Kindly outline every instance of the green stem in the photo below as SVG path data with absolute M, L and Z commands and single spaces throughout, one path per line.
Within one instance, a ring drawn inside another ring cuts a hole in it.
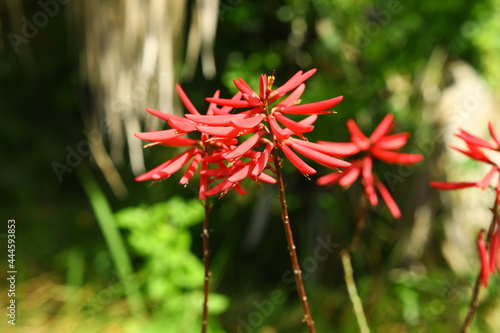
M 363 309 L 361 300 L 358 294 L 355 282 L 353 276 L 353 271 L 350 258 L 351 257 L 347 249 L 341 252 L 341 258 L 344 269 L 345 275 L 345 279 L 350 299 L 353 305 L 354 312 L 361 332 L 364 333 L 368 333 L 370 332 L 365 315 Z
M 365 218 L 368 208 L 368 198 L 363 194 L 360 199 L 360 214 L 358 215 L 355 234 L 350 244 L 347 249 L 341 251 L 341 259 L 344 270 L 344 276 L 349 296 L 352 303 L 354 312 L 361 332 L 366 333 L 370 332 L 364 312 L 361 300 L 358 294 L 357 289 L 353 275 L 353 269 L 351 263 L 351 253 L 353 253 L 360 238 L 365 225 Z

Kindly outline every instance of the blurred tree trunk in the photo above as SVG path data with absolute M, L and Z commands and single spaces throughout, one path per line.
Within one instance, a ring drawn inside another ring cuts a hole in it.
M 74 32 L 71 36 L 81 38 L 77 46 L 80 50 L 81 68 L 81 76 L 90 93 L 90 104 L 84 118 L 93 157 L 117 196 L 126 195 L 126 189 L 115 167 L 125 161 L 127 150 L 132 172 L 137 175 L 145 170 L 142 149 L 143 143 L 132 135 L 143 130 L 160 129 L 161 125 L 157 117 L 148 117 L 144 109 L 148 107 L 160 110 L 167 113 L 174 113 L 176 109 L 175 84 L 181 74 L 183 49 L 184 45 L 188 45 L 185 68 L 187 73 L 194 73 L 198 57 L 201 51 L 203 73 L 208 78 L 215 74 L 213 51 L 213 43 L 215 36 L 218 11 L 218 0 L 202 0 L 194 1 L 189 12 L 187 0 L 173 0 L 165 1 L 113 0 L 107 1 L 89 0 L 68 3 L 68 20 L 74 23 Z M 191 22 L 189 34 L 185 33 L 187 20 Z M 186 42 L 186 35 L 190 36 Z

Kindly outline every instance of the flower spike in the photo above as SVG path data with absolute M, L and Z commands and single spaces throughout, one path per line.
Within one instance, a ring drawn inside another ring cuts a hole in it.
M 351 142 L 341 143 L 319 141 L 318 143 L 338 156 L 351 156 L 357 154 L 364 154 L 364 156 L 351 160 L 351 166 L 342 174 L 335 173 L 321 177 L 317 181 L 319 185 L 323 185 L 338 184 L 345 187 L 349 186 L 361 176 L 361 180 L 368 200 L 373 207 L 379 203 L 377 192 L 382 198 L 394 218 L 398 219 L 401 217 L 401 213 L 397 205 L 386 187 L 373 173 L 373 160 L 377 159 L 387 163 L 392 163 L 405 165 L 418 163 L 423 159 L 422 155 L 402 153 L 394 151 L 403 147 L 407 142 L 410 133 L 401 133 L 389 135 L 390 131 L 394 128 L 394 116 L 388 113 L 368 138 L 359 128 L 353 119 L 347 120 L 347 127 L 351 137 Z

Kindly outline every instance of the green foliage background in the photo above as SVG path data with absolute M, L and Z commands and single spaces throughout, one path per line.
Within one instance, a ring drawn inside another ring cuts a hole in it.
M 345 120 L 353 117 L 368 134 L 387 112 L 395 113 L 398 125 L 394 131 L 414 133 L 405 151 L 425 154 L 426 160 L 395 185 L 393 193 L 405 216 L 399 221 L 393 221 L 385 207 L 371 209 L 360 247 L 353 259 L 355 275 L 372 332 L 456 332 L 468 305 L 470 287 L 477 273 L 457 277 L 446 264 L 439 247 L 443 238 L 442 205 L 435 203 L 431 239 L 425 253 L 409 262 L 401 251 L 412 226 L 416 208 L 438 198 L 427 186 L 435 152 L 424 150 L 417 143 L 428 140 L 432 125 L 423 118 L 424 99 L 421 90 L 424 75 L 438 53 L 445 55 L 446 63 L 459 59 L 468 62 L 497 89 L 500 78 L 500 0 L 347 1 L 311 0 L 264 1 L 222 0 L 216 44 L 217 77 L 208 81 L 198 72 L 193 80 L 180 83 L 198 108 L 206 109 L 204 98 L 220 87 L 223 97 L 235 91 L 232 80 L 240 76 L 256 87 L 259 74 L 275 72 L 278 85 L 300 69 L 318 68 L 318 72 L 309 80 L 303 103 L 344 95 L 344 100 L 336 109 L 338 114 L 321 118 L 309 140 L 348 141 Z M 79 79 L 78 59 L 64 15 L 57 15 L 30 43 L 33 54 L 15 54 L 3 30 L 0 58 L 2 133 L 0 188 L 2 219 L 17 219 L 17 254 L 19 299 L 29 299 L 19 311 L 18 326 L 45 328 L 49 331 L 117 332 L 197 332 L 200 323 L 202 270 L 201 252 L 201 205 L 195 201 L 195 182 L 186 188 L 177 185 L 179 177 L 152 186 L 135 182 L 127 164 L 119 170 L 131 194 L 124 200 L 114 198 L 97 168 L 92 169 L 101 193 L 107 198 L 126 248 L 146 308 L 143 314 L 131 316 L 123 277 L 117 278 L 114 260 L 77 172 L 68 173 L 59 182 L 51 166 L 54 161 L 64 162 L 70 150 L 86 139 L 81 114 L 89 98 Z M 249 193 L 242 198 L 232 194 L 214 202 L 211 239 L 213 260 L 212 332 L 238 332 L 245 324 L 255 332 L 303 332 L 301 309 L 292 285 L 284 276 L 290 267 L 274 188 L 245 183 Z M 291 219 L 302 259 L 310 258 L 320 239 L 329 238 L 340 247 L 346 246 L 353 234 L 360 189 L 357 185 L 348 190 L 318 188 L 288 165 L 285 170 Z M 319 332 L 359 332 L 346 291 L 337 251 L 308 272 L 305 282 Z M 485 314 L 498 308 L 499 277 L 495 275 L 488 290 L 483 290 L 477 319 L 471 332 L 493 332 L 500 323 L 486 320 Z M 155 147 L 147 156 L 149 168 L 168 158 L 175 151 Z M 276 289 L 286 296 L 286 302 L 268 303 Z M 10 18 L 5 7 L 0 6 L 1 23 L 7 28 Z M 397 172 L 397 166 L 376 166 L 378 173 Z M 36 10 L 36 3 L 25 1 L 26 8 Z M 45 286 L 51 296 L 35 293 Z M 89 164 L 85 155 L 77 170 Z M 441 89 L 447 85 L 444 79 L 439 82 Z M 180 329 L 173 322 L 188 325 Z M 88 309 L 94 309 L 90 321 Z

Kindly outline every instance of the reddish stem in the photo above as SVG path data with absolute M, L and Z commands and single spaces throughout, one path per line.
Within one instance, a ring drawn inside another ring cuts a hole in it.
M 273 156 L 279 192 L 279 197 L 282 213 L 282 219 L 285 231 L 287 243 L 292 265 L 298 292 L 302 305 L 304 313 L 304 320 L 308 327 L 310 333 L 314 333 L 316 332 L 313 319 L 311 315 L 303 282 L 300 267 L 292 234 L 285 195 L 285 186 L 283 180 L 281 168 L 281 159 L 278 155 L 278 151 L 276 147 L 273 151 Z

